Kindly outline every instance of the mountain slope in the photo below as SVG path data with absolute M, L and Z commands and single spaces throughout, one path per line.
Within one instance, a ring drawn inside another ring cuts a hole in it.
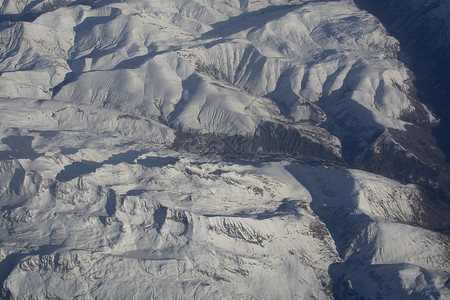
M 448 84 L 450 65 L 450 4 L 446 1 L 399 1 L 395 0 L 381 1 L 374 5 L 372 1 L 357 0 L 358 6 L 369 11 L 380 19 L 391 34 L 399 40 L 402 46 L 402 59 L 415 74 L 415 84 L 419 98 L 432 108 L 440 120 L 439 126 L 434 129 L 439 145 L 446 155 L 448 163 L 450 155 L 450 142 L 448 138 L 449 118 L 450 111 L 449 106 L 450 88 Z

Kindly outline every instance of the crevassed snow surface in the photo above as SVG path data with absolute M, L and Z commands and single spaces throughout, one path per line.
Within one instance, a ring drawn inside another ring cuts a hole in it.
M 173 150 L 172 145 L 181 132 L 235 136 L 252 136 L 266 121 L 309 133 L 307 138 L 327 147 L 337 156 L 342 156 L 342 144 L 351 139 L 358 148 L 371 143 L 374 132 L 392 129 L 403 131 L 409 123 L 402 117 L 418 110 L 426 111 L 422 122 L 434 122 L 432 115 L 412 97 L 410 72 L 396 59 L 398 44 L 374 17 L 357 9 L 351 1 L 136 1 L 121 1 L 33 1 L 3 1 L 0 28 L 0 280 L 3 298 L 97 298 L 264 299 L 393 298 L 449 298 L 449 237 L 420 227 L 424 214 L 421 191 L 415 184 L 405 184 L 361 170 L 302 164 L 293 160 L 240 160 Z

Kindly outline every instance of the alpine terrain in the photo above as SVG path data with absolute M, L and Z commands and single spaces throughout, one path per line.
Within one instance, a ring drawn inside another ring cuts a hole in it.
M 2 299 L 391 299 L 450 299 L 450 169 L 446 160 L 449 117 L 450 8 L 449 1 L 255 0 L 3 0 L 0 7 L 0 282 Z M 395 15 L 396 7 L 404 8 L 404 15 Z

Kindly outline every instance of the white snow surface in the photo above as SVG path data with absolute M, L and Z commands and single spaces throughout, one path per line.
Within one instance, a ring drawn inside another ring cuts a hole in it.
M 2 297 L 18 298 L 189 299 L 328 299 L 345 297 L 441 299 L 449 298 L 449 237 L 422 228 L 416 224 L 422 216 L 419 188 L 359 170 L 303 165 L 289 161 L 263 162 L 199 155 L 170 149 L 178 131 L 250 136 L 265 121 L 303 128 L 320 141 L 328 129 L 332 147 L 340 147 L 339 140 L 357 131 L 363 144 L 367 129 L 404 129 L 403 115 L 415 111 L 410 97 L 411 79 L 407 68 L 395 58 L 400 46 L 373 16 L 356 8 L 352 1 L 220 0 L 80 1 L 17 1 L 1 3 L 0 12 L 11 19 L 0 23 L 0 271 Z M 34 20 L 21 20 L 21 16 L 34 13 Z

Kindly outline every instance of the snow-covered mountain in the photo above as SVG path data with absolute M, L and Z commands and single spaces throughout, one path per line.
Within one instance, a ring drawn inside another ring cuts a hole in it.
M 433 131 L 441 148 L 447 154 L 447 162 L 450 162 L 450 87 L 449 83 L 450 73 L 450 2 L 435 0 L 414 0 L 410 1 L 398 0 L 381 0 L 376 2 L 365 0 L 356 0 L 357 5 L 369 11 L 379 18 L 390 33 L 396 37 L 401 43 L 401 50 L 400 55 L 402 59 L 415 74 L 415 84 L 420 98 L 431 107 L 440 120 L 439 124 Z
M 307 298 L 450 298 L 449 249 L 449 168 L 430 131 L 439 121 L 417 98 L 411 71 L 397 58 L 401 44 L 389 35 L 378 19 L 349 1 L 242 0 L 238 1 L 200 0 L 4 1 L 0 8 L 0 234 L 0 280 L 3 298 L 258 298 L 302 299 Z

